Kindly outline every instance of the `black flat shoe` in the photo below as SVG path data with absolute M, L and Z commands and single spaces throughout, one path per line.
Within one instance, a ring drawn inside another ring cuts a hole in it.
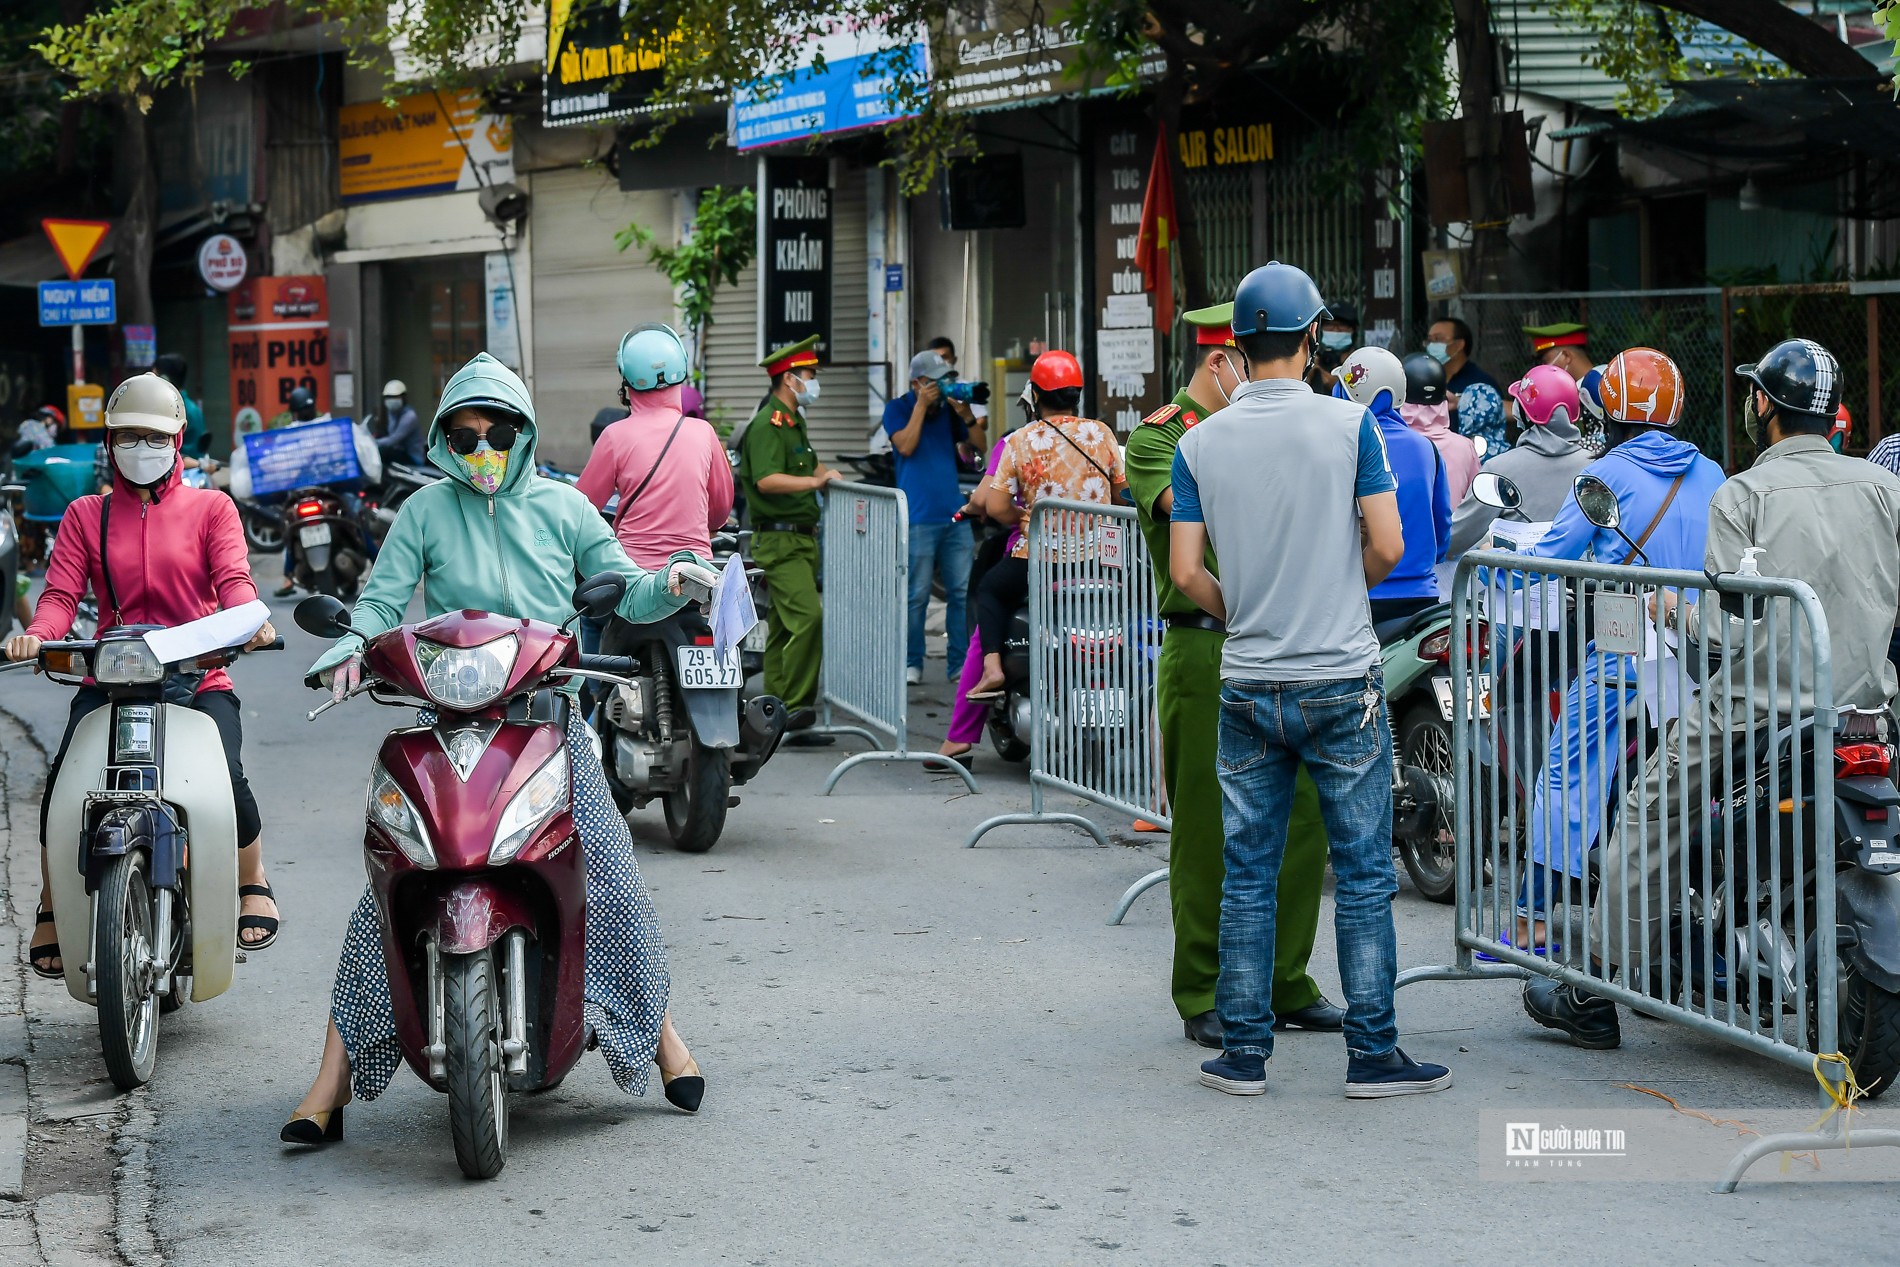
M 1183 1020 L 1185 1038 L 1205 1048 L 1221 1050 L 1224 1044 L 1224 1032 L 1216 1011 L 1210 1010 Z
M 1277 1015 L 1272 1028 L 1276 1031 L 1297 1030 L 1316 1032 L 1342 1032 L 1346 1011 L 1322 997 L 1309 1006 L 1283 1015 Z
M 694 1060 L 690 1056 L 686 1070 L 676 1076 L 661 1068 L 664 1096 L 671 1104 L 689 1114 L 696 1113 L 701 1105 L 705 1089 L 705 1080 Z
M 51 966 L 54 961 L 62 959 L 59 944 L 57 940 L 29 948 L 29 964 L 38 976 L 48 979 L 63 979 L 63 967 L 57 968 Z M 55 917 L 51 910 L 43 910 L 36 914 L 35 926 L 55 923 Z
M 257 951 L 267 948 L 276 941 L 281 922 L 277 916 L 242 915 L 238 919 L 236 944 L 238 951 Z M 259 896 L 269 899 L 275 904 L 274 894 L 270 886 L 266 885 L 241 885 L 238 891 L 240 898 L 247 896 Z M 266 932 L 266 936 L 256 941 L 246 941 L 241 934 L 248 929 L 259 929 Z
M 313 1147 L 317 1147 L 343 1141 L 343 1106 L 312 1114 L 293 1116 L 280 1130 L 280 1140 L 285 1143 Z
M 1612 1049 L 1620 1046 L 1620 1027 L 1615 1005 L 1606 999 L 1582 989 L 1546 978 L 1534 978 L 1525 984 L 1521 1000 L 1528 1016 L 1540 1025 L 1566 1033 L 1577 1046 L 1589 1049 Z

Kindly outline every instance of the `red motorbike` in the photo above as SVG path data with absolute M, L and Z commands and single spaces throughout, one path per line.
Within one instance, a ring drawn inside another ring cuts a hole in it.
M 572 812 L 566 726 L 569 701 L 555 688 L 571 676 L 624 684 L 633 666 L 629 657 L 583 656 L 571 627 L 468 610 L 394 628 L 367 640 L 359 692 L 382 704 L 434 710 L 434 725 L 398 728 L 387 735 L 370 775 L 364 860 L 379 912 L 395 1024 L 404 1059 L 420 1078 L 448 1096 L 457 1164 L 471 1178 L 493 1177 L 506 1163 L 509 1093 L 549 1089 L 561 1082 L 589 1044 L 583 1011 L 586 875 Z M 337 598 L 317 594 L 296 607 L 298 626 L 327 639 L 350 633 L 349 615 Z M 575 593 L 576 615 L 611 613 L 624 591 L 624 577 L 607 572 L 583 582 Z

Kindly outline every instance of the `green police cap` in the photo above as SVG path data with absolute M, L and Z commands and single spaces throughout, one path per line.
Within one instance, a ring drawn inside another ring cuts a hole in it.
M 1197 344 L 1221 346 L 1235 346 L 1231 327 L 1233 310 L 1233 304 L 1229 302 L 1190 311 L 1183 313 L 1183 321 L 1195 328 Z
M 816 348 L 820 338 L 816 333 L 803 339 L 776 349 L 769 353 L 758 364 L 769 373 L 775 376 L 786 371 L 820 364 Z
M 1584 346 L 1587 340 L 1587 326 L 1574 322 L 1560 322 L 1537 326 L 1523 326 L 1523 332 L 1531 338 L 1533 351 L 1538 353 L 1558 347 L 1569 346 Z

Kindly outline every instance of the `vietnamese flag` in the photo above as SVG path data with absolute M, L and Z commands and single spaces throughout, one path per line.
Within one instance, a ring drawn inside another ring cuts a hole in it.
M 1144 288 L 1155 295 L 1157 326 L 1165 332 L 1172 328 L 1174 316 L 1173 252 L 1178 230 L 1165 125 L 1158 126 L 1156 147 L 1144 200 L 1134 261 L 1142 273 Z

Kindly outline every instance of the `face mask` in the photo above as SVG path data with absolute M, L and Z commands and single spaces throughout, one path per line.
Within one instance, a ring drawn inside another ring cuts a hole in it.
M 154 486 L 168 474 L 176 460 L 176 450 L 170 447 L 155 449 L 143 443 L 127 448 L 112 446 L 113 461 L 128 483 L 139 486 Z
M 402 398 L 386 398 L 382 399 L 385 412 L 392 417 L 400 413 L 403 406 Z
M 818 379 L 814 378 L 808 380 L 802 379 L 798 382 L 795 393 L 795 398 L 801 406 L 808 406 L 817 402 L 820 396 L 820 385 Z
M 1321 346 L 1330 351 L 1345 351 L 1351 348 L 1353 341 L 1353 334 L 1349 331 L 1323 331 L 1321 335 Z
M 1441 364 L 1447 363 L 1449 359 L 1448 343 L 1443 342 L 1431 342 L 1426 345 L 1426 353 L 1434 360 Z
M 509 453 L 493 450 L 484 436 L 479 442 L 475 451 L 467 455 L 456 455 L 476 488 L 485 495 L 493 495 L 502 484 L 507 472 Z
M 1217 362 L 1210 360 L 1209 365 L 1210 375 L 1223 400 L 1223 405 L 1232 403 L 1232 398 L 1228 391 L 1222 383 L 1220 369 L 1228 364 L 1224 356 Z

